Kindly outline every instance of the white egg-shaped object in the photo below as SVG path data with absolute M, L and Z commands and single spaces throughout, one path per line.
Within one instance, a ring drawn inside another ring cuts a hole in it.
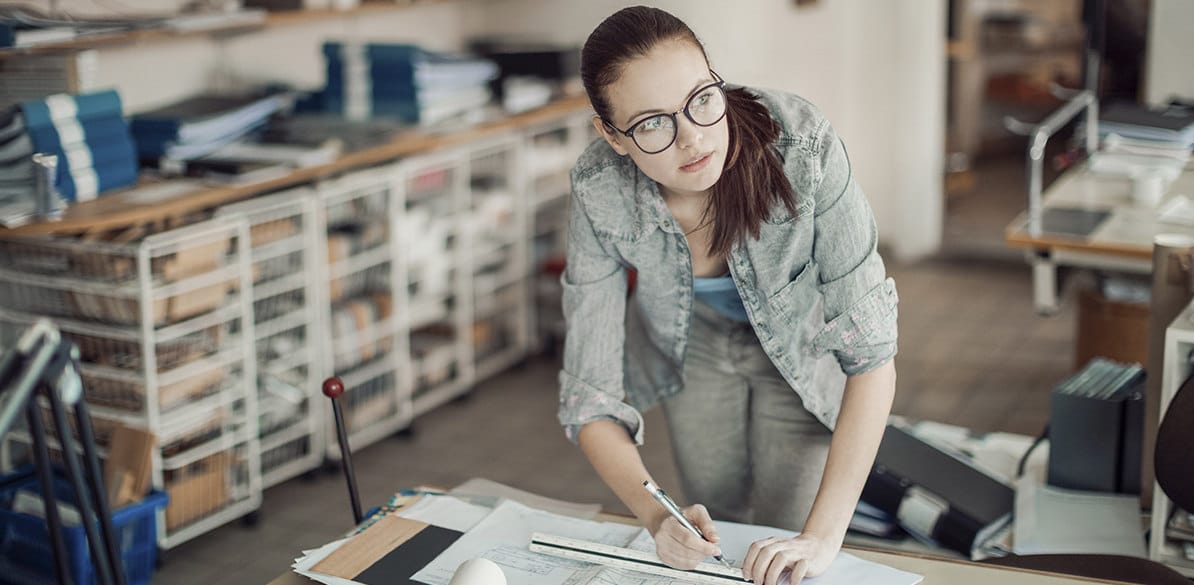
M 449 585 L 507 585 L 507 580 L 499 565 L 487 559 L 481 558 L 466 560 L 456 570 Z

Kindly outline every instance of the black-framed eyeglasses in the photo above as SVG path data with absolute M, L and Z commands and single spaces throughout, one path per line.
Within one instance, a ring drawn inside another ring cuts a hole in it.
M 668 149 L 676 140 L 678 129 L 677 115 L 682 112 L 690 121 L 698 126 L 707 127 L 716 124 L 725 117 L 727 110 L 727 101 L 724 88 L 725 82 L 714 72 L 710 71 L 716 81 L 700 88 L 692 94 L 682 109 L 675 112 L 658 114 L 642 119 L 624 131 L 607 120 L 601 119 L 608 127 L 632 139 L 638 148 L 647 154 L 656 154 Z

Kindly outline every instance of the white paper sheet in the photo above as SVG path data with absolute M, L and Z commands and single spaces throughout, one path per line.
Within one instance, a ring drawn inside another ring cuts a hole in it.
M 922 580 L 921 576 L 862 559 L 842 551 L 825 574 L 815 578 L 807 578 L 803 582 L 816 585 L 914 585 Z M 741 524 L 729 522 L 717 522 L 717 531 L 721 539 L 719 543 L 726 561 L 739 568 L 751 544 L 755 541 L 770 537 L 793 537 L 799 533 L 762 526 Z M 654 541 L 644 529 L 640 535 L 627 548 L 654 552 Z M 667 585 L 673 582 L 665 579 L 653 585 Z M 781 585 L 788 582 L 783 578 Z
M 491 510 L 447 496 L 429 496 L 400 512 L 401 516 L 456 530 L 465 531 L 465 535 L 414 576 L 415 580 L 432 585 L 447 585 L 459 564 L 471 558 L 486 558 L 500 565 L 510 584 L 530 585 L 684 585 L 684 581 L 532 553 L 527 549 L 532 532 L 540 532 L 639 550 L 654 551 L 654 541 L 644 528 L 625 524 L 584 520 L 537 510 L 509 500 Z M 920 576 L 861 559 L 847 553 L 840 553 L 827 574 L 805 581 L 815 585 L 913 585 L 922 581 Z M 771 536 L 795 536 L 793 532 L 761 526 L 719 522 L 717 526 L 723 552 L 732 565 L 739 566 L 752 542 Z M 352 585 L 356 582 L 313 572 L 311 568 L 351 539 L 343 539 L 305 553 L 294 565 L 295 572 L 327 585 Z
M 1147 557 L 1137 497 L 1132 495 L 1106 494 L 1073 491 L 1042 485 L 1035 481 L 1024 479 L 1017 483 L 1013 547 L 1016 554 L 1114 554 Z
M 603 567 L 532 553 L 527 548 L 531 533 L 540 532 L 640 550 L 654 551 L 654 543 L 649 534 L 639 527 L 574 519 L 531 509 L 513 502 L 505 502 L 424 569 L 416 574 L 413 579 L 433 585 L 446 585 L 461 562 L 471 558 L 488 558 L 501 566 L 509 583 L 524 585 L 612 585 L 630 583 L 636 585 L 679 585 L 684 582 L 670 578 Z M 841 553 L 828 573 L 807 582 L 826 585 L 913 585 L 921 581 L 922 577 Z M 738 566 L 752 542 L 770 536 L 794 536 L 792 532 L 764 527 L 722 522 L 717 524 L 723 551 L 730 562 Z
M 292 566 L 294 572 L 317 582 L 327 585 L 359 585 L 354 581 L 315 572 L 311 568 L 330 555 L 336 550 L 352 539 L 347 538 L 334 541 L 314 550 L 304 551 L 304 556 L 296 561 Z
M 398 516 L 457 531 L 466 532 L 471 529 L 492 512 L 491 508 L 465 502 L 451 496 L 428 495 L 421 496 L 419 501 L 398 511 Z
M 431 585 L 447 585 L 457 567 L 467 559 L 486 558 L 498 564 L 505 574 L 508 583 L 523 585 L 560 585 L 564 583 L 579 583 L 570 580 L 576 572 L 588 566 L 584 563 L 533 553 L 528 550 L 531 534 L 536 531 L 624 547 L 642 529 L 635 526 L 578 519 L 536 510 L 512 501 L 504 501 L 488 516 L 420 571 L 412 579 Z

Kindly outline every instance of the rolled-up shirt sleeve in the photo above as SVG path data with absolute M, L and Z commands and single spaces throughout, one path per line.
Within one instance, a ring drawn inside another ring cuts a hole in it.
M 624 319 L 626 307 L 627 279 L 625 268 L 616 256 L 610 254 L 598 238 L 579 198 L 574 195 L 571 202 L 566 267 L 561 279 L 563 290 L 562 304 L 566 325 L 563 364 L 559 377 L 560 388 L 558 417 L 569 440 L 575 443 L 582 426 L 597 420 L 613 420 L 623 425 L 637 444 L 642 444 L 642 418 L 640 413 L 625 402 L 623 367 L 625 336 Z
M 886 276 L 884 264 L 877 250 L 878 232 L 872 211 L 864 194 L 856 181 L 843 143 L 826 121 L 818 135 L 819 147 L 814 149 L 820 160 L 820 180 L 815 190 L 814 245 L 813 255 L 819 269 L 819 287 L 824 301 L 825 325 L 813 340 L 814 351 L 833 352 L 843 371 L 849 376 L 864 373 L 893 359 L 897 351 L 897 312 L 898 298 L 894 281 Z

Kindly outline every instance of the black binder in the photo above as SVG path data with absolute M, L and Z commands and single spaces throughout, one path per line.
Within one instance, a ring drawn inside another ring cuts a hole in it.
M 903 528 L 916 535 L 968 556 L 1010 521 L 1014 503 L 1014 490 L 1003 482 L 956 456 L 918 438 L 899 425 L 889 424 L 884 434 L 873 468 L 863 489 L 862 500 L 896 517 Z
M 1139 365 L 1127 365 L 1096 358 L 1081 371 L 1057 386 L 1051 394 L 1049 431 L 1050 449 L 1047 480 L 1050 485 L 1067 489 L 1140 494 L 1140 482 L 1144 404 L 1143 387 L 1145 376 Z

